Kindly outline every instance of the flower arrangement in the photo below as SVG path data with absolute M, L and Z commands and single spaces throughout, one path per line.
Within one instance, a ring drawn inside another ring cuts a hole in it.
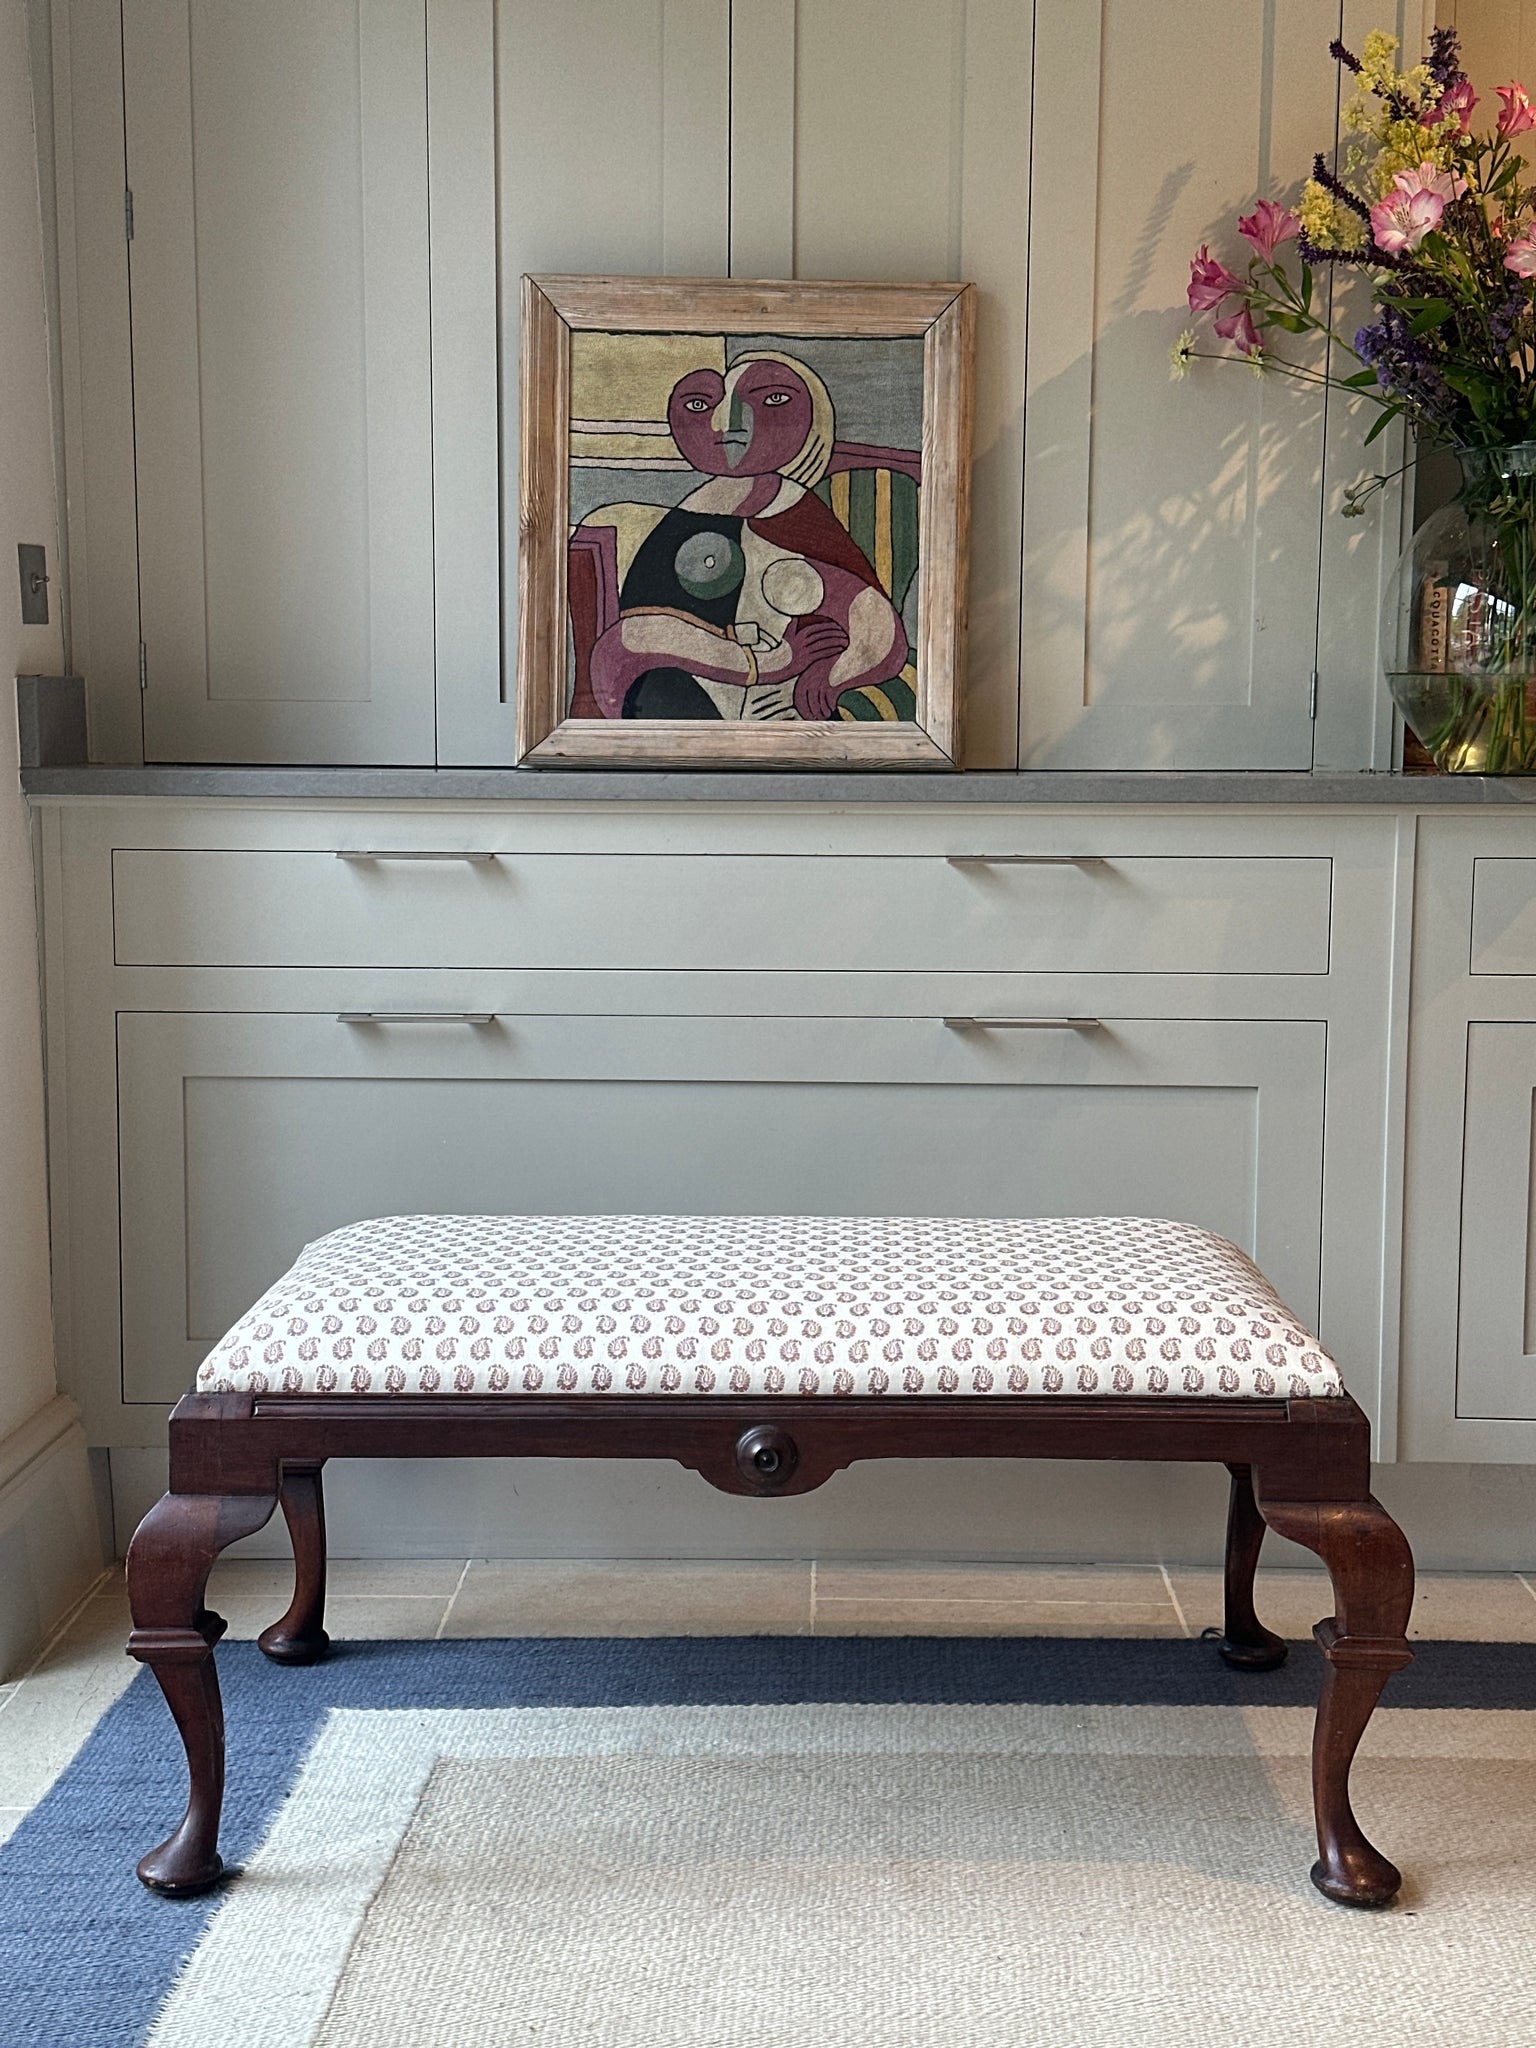
M 1457 768 L 1536 767 L 1536 446 L 1536 393 L 1536 187 L 1514 139 L 1536 127 L 1536 106 L 1518 82 L 1497 88 L 1499 111 L 1491 126 L 1474 131 L 1478 96 L 1461 68 L 1455 30 L 1434 30 L 1424 62 L 1398 70 L 1398 40 L 1384 31 L 1368 34 L 1358 55 L 1335 40 L 1329 53 L 1354 82 L 1343 106 L 1337 168 L 1319 153 L 1294 208 L 1264 198 L 1236 226 L 1248 252 L 1245 269 L 1233 271 L 1204 244 L 1192 260 L 1187 295 L 1192 314 L 1207 316 L 1224 350 L 1201 347 L 1194 327 L 1181 334 L 1171 352 L 1172 374 L 1181 378 L 1198 357 L 1243 361 L 1254 371 L 1339 390 L 1378 406 L 1366 445 L 1398 419 L 1423 443 L 1456 450 L 1466 479 L 1458 516 L 1481 530 L 1463 545 L 1460 576 L 1421 549 L 1404 596 L 1392 686 L 1409 721 L 1441 765 Z M 1370 280 L 1371 317 L 1348 338 L 1333 324 L 1345 295 L 1319 287 L 1319 272 L 1341 266 Z M 1343 512 L 1353 517 L 1398 471 L 1365 477 L 1345 493 Z M 1320 360 L 1288 360 L 1283 337 L 1310 335 L 1331 345 Z M 1423 686 L 1431 670 L 1446 684 L 1430 705 Z M 1400 683 L 1420 685 L 1411 706 Z
M 1361 393 L 1382 408 L 1368 440 L 1400 416 L 1419 436 L 1460 447 L 1498 447 L 1536 437 L 1536 309 L 1536 190 L 1512 139 L 1536 126 L 1536 107 L 1518 82 L 1497 89 L 1501 110 L 1490 133 L 1471 132 L 1478 97 L 1460 67 L 1456 31 L 1436 29 L 1425 61 L 1404 72 L 1395 68 L 1398 41 L 1382 31 L 1367 36 L 1359 57 L 1336 40 L 1329 52 L 1356 81 L 1341 115 L 1345 141 L 1339 172 L 1319 153 L 1295 209 L 1264 199 L 1237 227 L 1250 252 L 1245 274 L 1236 274 L 1202 246 L 1192 262 L 1187 298 L 1192 313 L 1215 313 L 1214 333 L 1254 369 Z M 1318 265 L 1347 265 L 1372 273 L 1375 317 L 1348 339 L 1333 328 L 1314 276 Z M 1362 367 L 1348 374 L 1287 361 L 1274 348 L 1275 336 L 1320 333 Z M 1194 358 L 1224 353 L 1199 348 L 1193 328 L 1180 336 L 1171 353 L 1174 375 L 1183 375 Z M 1359 512 L 1368 489 L 1353 495 L 1345 511 Z M 1295 242 L 1296 275 L 1285 254 Z

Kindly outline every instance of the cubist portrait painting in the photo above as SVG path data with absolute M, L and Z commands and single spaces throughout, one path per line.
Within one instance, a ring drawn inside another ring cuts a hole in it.
M 764 723 L 912 721 L 917 699 L 919 508 L 925 362 L 921 335 L 801 338 L 770 335 L 582 331 L 571 334 L 570 372 L 567 717 L 578 720 L 686 720 Z

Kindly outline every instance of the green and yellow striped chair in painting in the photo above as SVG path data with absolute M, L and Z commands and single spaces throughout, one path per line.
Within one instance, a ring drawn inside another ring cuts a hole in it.
M 918 481 L 907 469 L 872 463 L 835 468 L 816 485 L 816 491 L 871 563 L 884 591 L 898 611 L 902 611 L 918 562 Z M 838 717 L 846 721 L 912 721 L 916 712 L 916 667 L 910 657 L 899 676 L 881 685 L 869 685 L 843 693 L 837 704 Z

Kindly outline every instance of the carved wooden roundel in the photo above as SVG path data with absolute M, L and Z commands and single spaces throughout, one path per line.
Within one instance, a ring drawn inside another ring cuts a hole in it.
M 775 1425 L 759 1424 L 745 1430 L 737 1440 L 735 1455 L 738 1470 L 753 1492 L 769 1493 L 782 1489 L 793 1474 L 799 1462 L 798 1446 L 788 1432 Z

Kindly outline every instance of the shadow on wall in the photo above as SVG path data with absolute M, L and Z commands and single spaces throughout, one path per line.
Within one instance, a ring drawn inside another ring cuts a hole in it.
M 1024 567 L 1023 695 L 1026 755 L 1031 741 L 1031 703 L 1106 705 L 1144 719 L 1137 764 L 1151 768 L 1174 760 L 1192 712 L 1250 705 L 1279 686 L 1301 692 L 1315 660 L 1322 548 L 1376 551 L 1380 509 L 1345 523 L 1337 511 L 1343 485 L 1393 462 L 1390 437 L 1362 448 L 1375 408 L 1271 371 L 1259 376 L 1213 333 L 1212 320 L 1174 301 L 1159 309 L 1143 305 L 1151 279 L 1184 278 L 1189 249 L 1166 249 L 1159 225 L 1194 168 L 1186 165 L 1165 179 L 1091 348 L 1029 395 Z M 1361 281 L 1317 272 L 1317 289 L 1340 293 L 1335 326 L 1352 335 L 1369 305 Z M 1231 361 L 1195 360 L 1182 381 L 1170 375 L 1170 349 L 1184 329 L 1194 329 L 1197 349 L 1231 355 Z M 1210 219 L 1200 237 L 1237 269 L 1233 208 Z M 1319 337 L 1278 335 L 1287 360 L 1316 372 L 1326 359 Z M 1330 439 L 1338 454 L 1325 505 L 1325 455 Z

